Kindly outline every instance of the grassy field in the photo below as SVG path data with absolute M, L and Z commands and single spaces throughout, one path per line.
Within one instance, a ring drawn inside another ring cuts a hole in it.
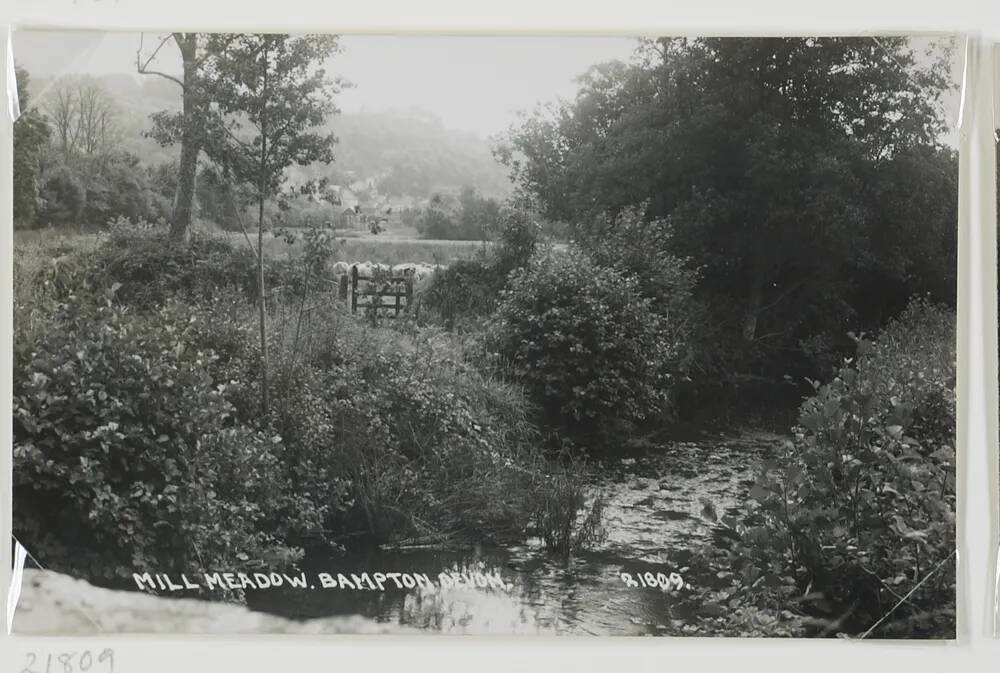
M 491 243 L 474 241 L 431 240 L 412 238 L 386 237 L 374 236 L 338 239 L 334 260 L 352 263 L 370 262 L 380 264 L 422 263 L 448 265 L 460 260 L 473 258 L 477 252 Z M 301 252 L 302 242 L 297 242 L 290 245 L 280 238 L 274 238 L 264 243 L 267 256 L 277 259 Z
M 478 251 L 492 243 L 479 241 L 430 240 L 408 236 L 409 232 L 387 232 L 376 235 L 352 232 L 342 237 L 338 231 L 338 243 L 333 260 L 354 263 L 368 262 L 382 264 L 422 263 L 448 265 L 460 260 L 473 258 Z M 14 238 L 16 245 L 30 245 L 36 243 L 47 243 L 56 240 L 82 247 L 95 243 L 97 233 L 71 229 L 45 229 L 41 230 L 16 230 Z M 299 241 L 289 244 L 282 238 L 266 234 L 265 239 L 265 254 L 272 259 L 283 259 L 301 252 L 303 244 Z M 228 232 L 223 234 L 231 239 L 234 245 L 245 245 L 243 234 Z

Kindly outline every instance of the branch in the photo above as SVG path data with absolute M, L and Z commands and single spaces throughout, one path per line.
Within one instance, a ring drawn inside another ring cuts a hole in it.
M 147 69 L 149 65 L 168 40 L 172 39 L 172 34 L 163 38 L 160 43 L 146 61 L 143 63 L 141 57 L 143 38 L 143 34 L 140 32 L 140 44 L 136 54 L 137 73 L 147 75 L 156 75 L 174 82 L 180 86 L 183 90 L 185 87 L 185 83 L 176 77 L 162 72 L 150 70 Z
M 198 68 L 211 57 L 220 51 L 225 51 L 239 35 L 237 34 L 226 34 L 226 35 L 220 46 L 218 44 L 215 49 L 210 50 L 206 47 L 203 51 L 202 55 L 195 60 L 194 63 L 195 68 Z
M 228 191 L 231 203 L 235 212 L 245 238 L 252 252 L 254 253 L 255 257 L 259 255 L 250 238 L 243 219 L 241 211 L 235 199 L 233 187 L 231 183 L 227 183 L 227 191 Z
M 246 157 L 252 162 L 256 161 L 255 157 L 251 152 L 251 145 L 245 141 L 237 137 L 227 125 L 224 123 L 220 126 L 232 140 L 238 145 L 240 149 L 246 153 Z
M 785 299 L 804 284 L 801 280 L 791 285 L 784 291 L 773 301 L 759 309 L 759 313 L 762 313 L 774 307 Z
M 869 635 L 904 603 L 931 577 L 947 562 L 953 557 L 957 555 L 958 551 L 957 549 L 943 559 L 901 599 L 885 614 L 862 634 L 857 639 L 864 639 Z

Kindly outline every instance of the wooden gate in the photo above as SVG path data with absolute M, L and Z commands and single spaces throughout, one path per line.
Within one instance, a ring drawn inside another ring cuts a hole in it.
M 409 312 L 413 296 L 413 270 L 409 269 L 400 273 L 389 270 L 381 271 L 377 270 L 368 275 L 361 275 L 356 264 L 351 269 L 351 311 L 356 314 L 359 307 L 374 318 L 378 318 L 381 312 L 388 311 L 390 317 L 396 317 Z M 363 283 L 365 288 L 359 287 Z M 385 302 L 386 297 L 389 301 Z

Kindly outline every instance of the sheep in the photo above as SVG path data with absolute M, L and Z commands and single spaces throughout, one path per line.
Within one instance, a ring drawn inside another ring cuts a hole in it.
M 357 269 L 358 274 L 361 276 L 366 276 L 370 277 L 373 269 L 373 265 L 369 262 L 365 262 L 363 263 L 358 263 L 354 265 Z

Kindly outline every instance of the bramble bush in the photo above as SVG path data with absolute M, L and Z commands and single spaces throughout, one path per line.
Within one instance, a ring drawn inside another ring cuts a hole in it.
M 186 334 L 191 319 L 184 305 L 170 304 L 159 309 L 157 321 L 111 303 L 111 293 L 103 303 L 70 298 L 55 309 L 54 328 L 35 342 L 16 339 L 13 403 L 16 514 L 13 528 L 49 566 L 111 584 L 153 567 L 171 573 L 188 569 L 231 567 L 234 559 L 265 556 L 276 551 L 289 552 L 281 545 L 290 522 L 274 517 L 273 512 L 296 513 L 296 525 L 311 526 L 320 515 L 308 500 L 286 487 L 281 468 L 283 445 L 279 435 L 233 422 L 233 407 L 225 399 L 225 383 L 215 382 L 206 370 L 218 356 L 191 348 Z
M 745 571 L 748 586 L 765 574 L 786 578 L 799 595 L 807 590 L 844 632 L 870 633 L 876 637 L 948 637 L 954 630 L 955 561 L 955 327 L 953 311 L 918 298 L 871 341 L 859 336 L 856 361 L 845 364 L 829 384 L 814 383 L 815 395 L 804 402 L 794 436 L 780 460 L 767 463 L 750 494 L 757 507 L 747 522 L 737 526 L 747 547 L 746 555 L 760 561 Z
M 535 256 L 526 268 L 513 273 L 504 292 L 489 337 L 496 355 L 507 364 L 511 376 L 523 383 L 543 413 L 545 424 L 564 437 L 585 446 L 609 439 L 610 434 L 620 430 L 622 422 L 640 423 L 663 410 L 676 373 L 672 368 L 683 344 L 674 338 L 661 316 L 653 308 L 653 300 L 641 294 L 638 280 L 616 270 L 596 265 L 581 250 L 573 248 L 566 252 L 545 252 Z

